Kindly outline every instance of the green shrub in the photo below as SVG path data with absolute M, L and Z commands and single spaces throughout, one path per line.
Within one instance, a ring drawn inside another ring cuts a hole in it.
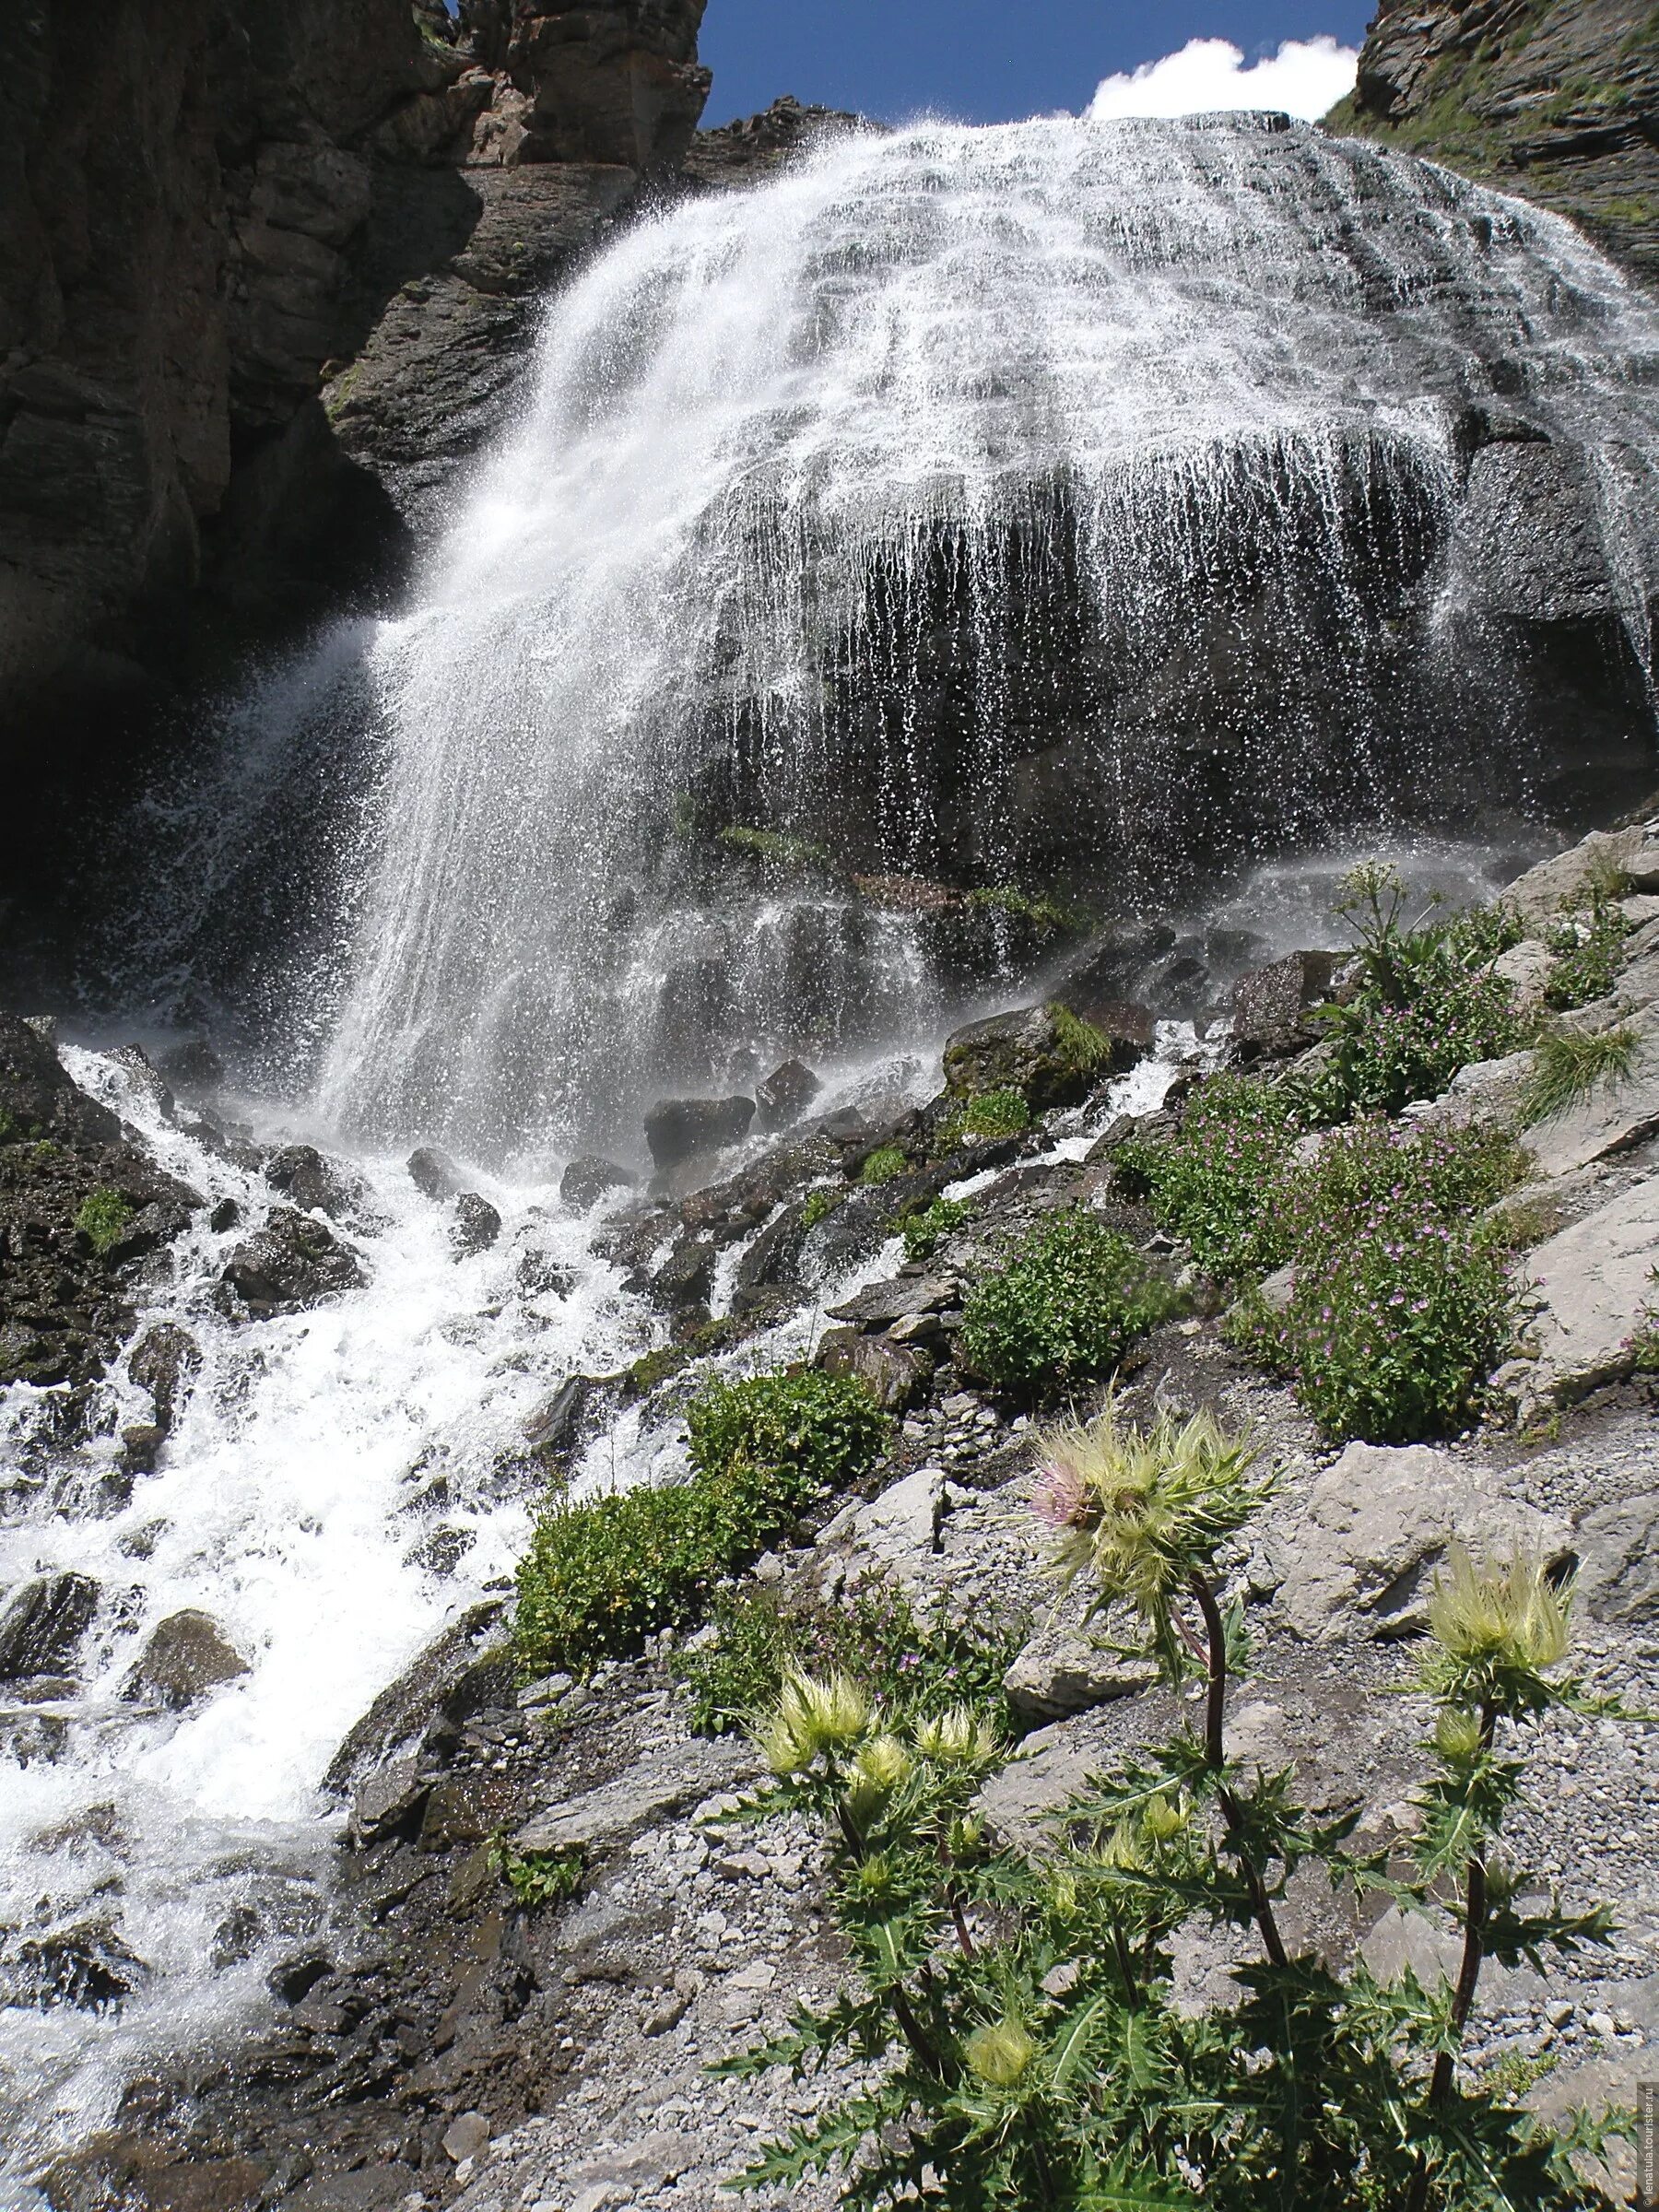
M 1199 1265 L 1218 1280 L 1241 1282 L 1272 1271 L 1288 1256 L 1288 1228 L 1278 1193 L 1300 1124 L 1292 1097 L 1286 1088 L 1249 1077 L 1218 1074 L 1199 1087 L 1188 1102 L 1179 1137 L 1160 1145 L 1131 1140 L 1112 1155 L 1115 1179 L 1128 1193 L 1146 1195 L 1159 1226 L 1187 1240 Z
M 777 1697 L 787 1676 L 796 1672 L 845 1674 L 898 1712 L 928 1716 L 965 1702 L 1004 1730 L 1015 1725 L 1002 1681 L 1030 1631 L 1030 1621 L 981 1606 L 971 1618 L 959 1622 L 944 1614 L 928 1624 L 919 1620 L 903 1592 L 873 1576 L 835 1604 L 765 1587 L 721 1591 L 713 1602 L 714 1641 L 681 1661 L 679 1671 L 690 1692 L 690 1724 L 696 1733 L 716 1735 L 751 1724 Z
M 812 1372 L 710 1382 L 688 1408 L 692 1477 L 682 1485 L 639 1488 L 575 1504 L 557 1497 L 539 1519 L 519 1573 L 514 1634 L 519 1659 L 527 1671 L 587 1673 L 604 1657 L 636 1652 L 649 1635 L 703 1617 L 713 1584 L 752 1561 L 821 1489 L 850 1485 L 870 1470 L 883 1447 L 888 1424 L 861 1383 Z
M 1083 1208 L 1070 1208 L 1045 1216 L 1008 1253 L 1004 1265 L 973 1286 L 965 1301 L 959 1349 L 966 1364 L 982 1378 L 1028 1400 L 1053 1398 L 1075 1384 L 1111 1373 L 1135 1338 L 1176 1310 L 1180 1301 L 1170 1285 L 1149 1271 L 1127 1241 Z
M 1553 958 L 1544 983 L 1544 1003 L 1556 1012 L 1571 1010 L 1606 996 L 1611 990 L 1622 959 L 1628 924 L 1617 900 L 1594 895 L 1581 911 L 1565 914 L 1547 935 L 1546 944 Z
M 1328 1064 L 1297 1087 L 1308 1121 L 1329 1125 L 1369 1112 L 1396 1112 L 1414 1100 L 1437 1098 L 1464 1065 L 1512 1053 L 1530 1041 L 1509 985 L 1484 970 L 1493 954 L 1517 940 L 1520 921 L 1502 904 L 1407 930 L 1403 924 L 1406 889 L 1394 870 L 1371 865 L 1351 873 L 1338 910 L 1357 934 L 1361 981 L 1346 1002 L 1319 1010 L 1332 1050 Z
M 848 1194 L 844 1190 L 826 1187 L 816 1189 L 809 1193 L 802 1207 L 802 1225 L 808 1232 L 830 1216 Z
M 896 1218 L 892 1225 L 902 1237 L 907 1262 L 930 1257 L 942 1241 L 970 1219 L 972 1208 L 966 1203 L 939 1197 L 925 1205 L 918 1205 Z
M 120 1241 L 133 1218 L 133 1209 L 120 1192 L 107 1186 L 99 1186 L 89 1194 L 75 1217 L 74 1227 L 100 1256 L 106 1254 Z
M 981 1094 L 937 1124 L 932 1147 L 935 1156 L 944 1158 L 959 1149 L 966 1139 L 1002 1139 L 1022 1135 L 1031 1126 L 1032 1113 L 1021 1092 L 1009 1088 Z
M 0 1144 L 16 1141 L 27 1134 L 22 1125 L 7 1109 L 0 1106 Z
M 1509 1138 L 1485 1129 L 1416 1136 L 1374 1122 L 1332 1134 L 1313 1168 L 1288 1181 L 1285 1200 L 1295 1275 L 1288 1306 L 1269 1330 L 1266 1347 L 1327 1437 L 1397 1444 L 1459 1431 L 1477 1413 L 1485 1379 L 1504 1356 L 1513 1333 L 1513 1302 L 1503 1228 L 1483 1222 L 1481 1213 L 1522 1177 L 1521 1157 Z
M 585 1866 L 581 1847 L 549 1852 L 519 1853 L 505 1836 L 498 1834 L 491 1841 L 488 1855 L 492 1869 L 505 1881 L 519 1907 L 527 1911 L 544 1910 L 567 1900 L 578 1891 Z
M 1045 1518 L 1065 1531 L 1061 1567 L 1086 1578 L 1096 1610 L 1112 1609 L 1158 1666 L 1179 1720 L 1166 1739 L 1117 1761 L 1059 1812 L 1041 1850 L 1026 1854 L 1000 1841 L 980 1814 L 980 1792 L 1008 1765 L 1009 1746 L 970 1707 L 917 1718 L 839 1672 L 790 1677 L 755 1737 L 776 1780 L 747 1818 L 809 1817 L 829 1853 L 828 1900 L 846 1959 L 847 1984 L 824 2004 L 797 2004 L 782 2030 L 716 2069 L 744 2081 L 778 2069 L 799 2080 L 858 2061 L 853 2088 L 759 2150 L 740 2183 L 775 2190 L 838 2171 L 841 2201 L 868 2206 L 925 2201 L 946 2211 L 1190 2212 L 1583 2212 L 1604 2200 L 1575 2169 L 1619 2130 L 1579 2113 L 1552 2130 L 1499 2077 L 1473 2081 L 1458 2067 L 1486 1965 L 1571 1956 L 1609 1938 L 1606 1909 L 1566 1910 L 1512 1853 L 1508 1827 L 1524 1791 L 1526 1735 L 1548 1713 L 1613 1711 L 1562 1674 L 1570 1606 L 1535 1559 L 1479 1570 L 1455 1552 L 1428 1607 L 1431 1651 L 1416 1687 L 1435 1707 L 1410 1829 L 1375 1857 L 1349 1852 L 1356 1814 L 1322 1821 L 1294 1798 L 1294 1771 L 1228 1759 L 1229 1698 L 1250 1665 L 1241 1606 L 1226 1606 L 1216 1557 L 1270 1487 L 1252 1479 L 1250 1446 L 1203 1421 L 1088 1439 L 1045 1475 Z M 1300 1868 L 1310 1885 L 1419 1915 L 1452 1936 L 1457 1969 L 1424 1983 L 1409 1965 L 1390 1977 L 1297 1941 L 1281 1900 Z M 1194 1924 L 1223 1933 L 1232 1967 L 1202 2009 L 1178 1985 L 1177 1955 Z
M 879 1187 L 896 1180 L 907 1172 L 910 1163 L 906 1154 L 900 1147 L 889 1145 L 879 1147 L 867 1156 L 863 1164 L 860 1179 L 865 1185 Z
M 1112 1056 L 1112 1041 L 1100 1030 L 1061 1002 L 1055 1000 L 1045 1008 L 1054 1030 L 1061 1060 L 1080 1073 L 1092 1073 L 1108 1065 Z
M 1590 1033 L 1562 1023 L 1542 1030 L 1535 1046 L 1533 1070 L 1522 1100 L 1523 1120 L 1529 1124 L 1553 1118 L 1589 1100 L 1602 1086 L 1615 1088 L 1630 1080 L 1638 1041 L 1634 1030 L 1627 1027 Z

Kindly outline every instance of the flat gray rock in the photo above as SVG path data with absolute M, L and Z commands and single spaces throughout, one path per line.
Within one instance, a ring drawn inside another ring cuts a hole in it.
M 729 1739 L 676 1744 L 648 1755 L 612 1781 L 550 1807 L 528 1822 L 514 1838 L 515 1847 L 524 1853 L 547 1853 L 575 1849 L 597 1853 L 619 1847 L 638 1834 L 715 1794 L 754 1780 L 760 1771 L 755 1753 L 746 1742 Z
M 959 1302 L 960 1286 L 955 1277 L 917 1277 L 870 1284 L 841 1306 L 827 1310 L 831 1319 L 865 1324 L 888 1324 L 913 1315 L 946 1311 Z
M 1531 1357 L 1511 1362 L 1495 1380 L 1521 1404 L 1565 1405 L 1603 1383 L 1628 1376 L 1634 1367 L 1633 1338 L 1643 1307 L 1659 1296 L 1652 1274 L 1659 1254 L 1659 1176 L 1648 1176 L 1616 1194 L 1606 1203 L 1537 1247 L 1529 1257 L 1534 1311 L 1526 1335 Z

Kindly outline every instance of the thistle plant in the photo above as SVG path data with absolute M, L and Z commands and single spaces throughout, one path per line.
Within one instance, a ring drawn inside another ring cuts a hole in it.
M 1289 1771 L 1246 1771 L 1226 1754 L 1226 1698 L 1250 1663 L 1241 1608 L 1225 1601 L 1224 1548 L 1271 1488 L 1252 1443 L 1203 1415 L 1135 1430 L 1110 1401 L 1100 1418 L 1045 1434 L 1032 1506 L 1053 1537 L 1056 1582 L 1087 1585 L 1092 1612 L 1126 1616 L 1175 1691 L 1202 1683 L 1201 1724 L 1117 1764 L 1059 1810 L 1040 1844 L 999 1830 L 994 1783 L 1011 1754 L 983 1716 L 968 1708 L 897 1723 L 847 1679 L 792 1677 L 757 1735 L 775 1779 L 750 1814 L 794 1806 L 819 1821 L 829 1841 L 830 1897 L 855 1982 L 826 2006 L 800 2005 L 781 2034 L 719 2069 L 740 2077 L 783 2066 L 799 2078 L 846 2060 L 857 2070 L 853 2092 L 764 2150 L 734 2187 L 777 2186 L 839 2167 L 843 2203 L 870 2206 L 925 2199 L 952 2212 L 1011 2206 L 1109 2212 L 1203 2206 L 1206 2212 L 1560 2212 L 1602 2202 L 1574 2168 L 1610 2131 L 1582 2117 L 1555 2133 L 1535 2121 L 1500 2079 L 1460 2079 L 1458 2055 L 1486 1959 L 1532 1962 L 1606 1937 L 1606 1914 L 1526 1904 L 1535 1885 L 1502 1854 L 1500 1830 L 1523 1787 L 1519 1734 L 1552 1707 L 1604 1712 L 1562 1675 L 1571 1596 L 1526 1554 L 1483 1567 L 1454 1550 L 1434 1590 L 1420 1688 L 1435 1703 L 1412 1858 L 1352 1855 L 1353 1813 L 1321 1825 L 1295 1802 Z M 1457 1978 L 1429 1989 L 1408 1971 L 1391 1981 L 1292 1947 L 1286 1891 L 1304 1867 L 1350 1892 L 1379 1891 L 1416 1912 L 1449 1914 L 1462 1940 Z M 1174 1936 L 1191 1923 L 1239 1931 L 1233 1995 L 1199 2011 L 1175 2003 Z

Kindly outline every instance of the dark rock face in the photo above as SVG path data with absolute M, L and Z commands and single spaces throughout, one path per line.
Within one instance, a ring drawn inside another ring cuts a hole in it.
M 1092 1058 L 1084 1053 L 1061 1019 L 1065 1010 L 1045 1006 L 1013 1010 L 965 1026 L 948 1038 L 943 1057 L 946 1078 L 949 1090 L 966 1099 L 1003 1090 L 1018 1090 L 1035 1112 L 1080 1102 L 1105 1075 L 1124 1072 L 1145 1055 L 1152 1041 L 1152 1021 L 1145 1007 L 1102 1005 L 1096 1011 L 1115 1026 L 1098 1028 Z
M 209 1615 L 195 1609 L 184 1609 L 162 1620 L 151 1634 L 123 1693 L 133 1700 L 152 1700 L 175 1711 L 188 1706 L 208 1691 L 249 1673 L 249 1666 Z
M 674 165 L 688 149 L 708 96 L 712 76 L 697 63 L 697 39 L 706 0 L 603 0 L 577 9 L 551 0 L 496 0 L 469 11 L 493 60 L 498 54 L 508 84 L 496 97 L 496 127 L 485 140 L 506 164 L 571 161 L 613 164 L 647 171 Z
M 1240 978 L 1233 994 L 1233 1038 L 1242 1056 L 1252 1058 L 1300 1049 L 1314 1032 L 1308 1018 L 1312 1008 L 1329 995 L 1342 956 L 1325 951 L 1299 952 Z
M 493 1246 L 501 1232 L 502 1221 L 500 1212 L 478 1193 L 463 1192 L 456 1197 L 451 1234 L 452 1244 L 458 1258 L 472 1256 Z
M 783 1063 L 757 1086 L 757 1101 L 762 1129 L 769 1132 L 778 1130 L 799 1119 L 824 1088 L 819 1078 L 801 1062 L 794 1060 Z
M 322 1212 L 337 1220 L 349 1220 L 365 1211 L 368 1191 L 360 1178 L 342 1162 L 327 1158 L 312 1146 L 293 1145 L 279 1150 L 265 1165 L 265 1179 L 302 1210 Z
M 0 1681 L 63 1672 L 70 1665 L 99 1602 L 99 1584 L 88 1577 L 68 1571 L 32 1579 L 17 1590 L 0 1615 Z
M 344 1291 L 361 1287 L 366 1279 L 355 1257 L 323 1224 L 290 1208 L 276 1208 L 262 1230 L 233 1250 L 225 1265 L 223 1280 L 258 1318 L 302 1310 Z
M 685 1099 L 661 1101 L 645 1115 L 644 1131 L 653 1162 L 660 1170 L 667 1170 L 695 1157 L 714 1152 L 744 1139 L 756 1112 L 755 1101 L 741 1096 L 717 1100 Z
M 609 1191 L 630 1188 L 634 1179 L 628 1171 L 596 1155 L 584 1155 L 572 1159 L 562 1172 L 559 1188 L 560 1203 L 571 1211 L 585 1212 Z
M 1331 130 L 1383 138 L 1570 216 L 1610 253 L 1648 275 L 1659 273 L 1659 145 L 1653 121 L 1659 103 L 1659 55 L 1644 0 L 1382 0 L 1362 52 L 1356 92 L 1326 119 Z
M 425 1196 L 440 1202 L 459 1196 L 464 1187 L 462 1171 L 446 1152 L 435 1146 L 417 1148 L 406 1163 L 411 1179 Z
M 127 1363 L 132 1381 L 149 1392 L 155 1404 L 157 1429 L 163 1437 L 172 1427 L 202 1361 L 202 1352 L 193 1336 L 176 1324 L 163 1324 L 148 1330 L 134 1349 Z

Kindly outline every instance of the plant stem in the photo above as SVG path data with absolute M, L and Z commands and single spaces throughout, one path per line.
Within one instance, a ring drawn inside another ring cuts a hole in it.
M 1208 1643 L 1208 1686 L 1206 1702 L 1206 1751 L 1208 1763 L 1218 1773 L 1224 1765 L 1224 1731 L 1227 1677 L 1225 1626 L 1213 1591 L 1202 1573 L 1194 1573 L 1188 1585 L 1202 1612 Z M 1232 1849 L 1245 1877 L 1253 1913 L 1268 1957 L 1273 1965 L 1283 1968 L 1288 1961 L 1265 1881 L 1242 1841 L 1245 1828 L 1242 1811 L 1235 1794 L 1223 1784 L 1218 1788 L 1218 1800 L 1232 1841 Z

